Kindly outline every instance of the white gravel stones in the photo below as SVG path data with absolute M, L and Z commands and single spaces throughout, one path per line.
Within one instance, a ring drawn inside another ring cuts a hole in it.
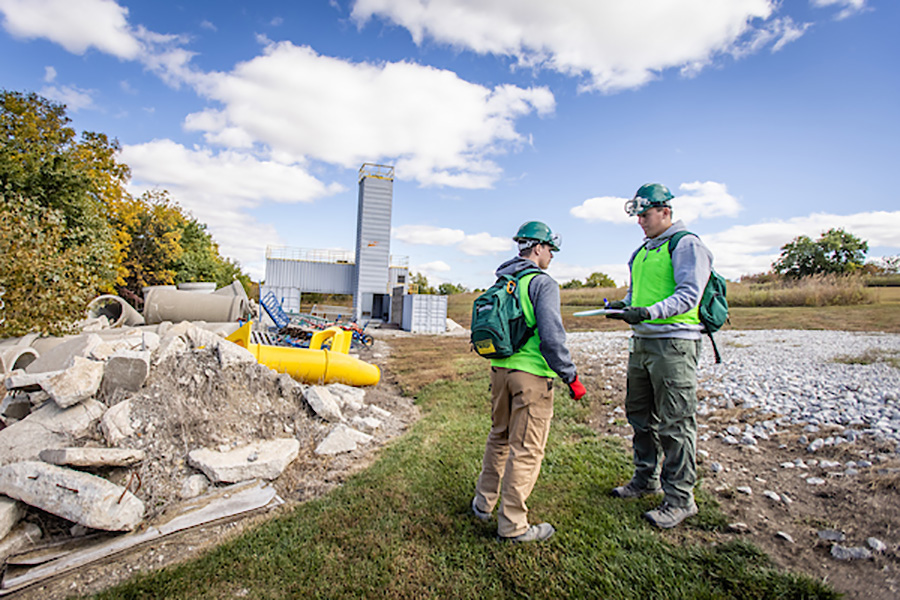
M 871 332 L 780 330 L 741 331 L 718 331 L 716 338 L 724 363 L 714 364 L 710 346 L 704 339 L 698 369 L 699 387 L 709 392 L 708 397 L 699 403 L 698 413 L 708 414 L 718 408 L 739 406 L 782 415 L 765 430 L 724 431 L 723 442 L 736 444 L 747 434 L 761 440 L 760 432 L 770 436 L 776 426 L 798 425 L 806 427 L 806 433 L 813 441 L 803 441 L 813 452 L 827 446 L 837 446 L 855 441 L 860 435 L 870 436 L 880 441 L 900 442 L 900 370 L 886 362 L 874 362 L 870 364 L 849 364 L 835 360 L 844 357 L 859 357 L 865 354 L 893 357 L 900 356 L 900 335 Z M 602 365 L 624 379 L 629 332 L 575 332 L 568 335 L 568 344 L 579 362 L 587 361 Z M 831 424 L 846 428 L 835 435 L 819 437 L 815 434 Z

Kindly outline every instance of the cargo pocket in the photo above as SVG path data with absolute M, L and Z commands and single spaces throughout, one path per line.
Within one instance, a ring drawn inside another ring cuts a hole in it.
M 553 394 L 551 385 L 548 390 L 544 391 L 526 406 L 527 420 L 523 438 L 523 446 L 532 450 L 542 450 L 546 442 L 553 413 Z
M 679 421 L 685 418 L 690 417 L 695 413 L 697 407 L 696 384 L 689 381 L 670 379 L 664 379 L 665 392 L 662 404 L 660 407 L 660 419 L 663 421 Z

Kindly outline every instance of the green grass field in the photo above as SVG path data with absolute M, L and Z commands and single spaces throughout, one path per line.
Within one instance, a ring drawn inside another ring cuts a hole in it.
M 405 598 L 835 598 L 832 589 L 809 578 L 776 572 L 762 553 L 744 542 L 709 543 L 725 522 L 711 498 L 701 491 L 697 497 L 701 513 L 673 534 L 658 532 L 642 519 L 642 513 L 652 507 L 652 499 L 626 502 L 609 498 L 608 491 L 630 475 L 630 454 L 621 440 L 600 437 L 584 424 L 589 409 L 558 390 L 555 416 L 541 477 L 529 503 L 534 518 L 555 524 L 559 533 L 543 544 L 515 546 L 495 540 L 496 522 L 481 523 L 468 512 L 489 421 L 486 363 L 466 351 L 466 339 L 443 337 L 423 351 L 421 339 L 394 340 L 393 364 L 404 392 L 415 396 L 423 416 L 407 434 L 384 449 L 375 464 L 321 499 L 310 501 L 191 562 L 143 577 L 101 594 L 99 598 Z M 437 355 L 449 358 L 422 375 L 423 352 L 432 362 Z
M 586 425 L 588 408 L 557 390 L 555 415 L 541 476 L 529 502 L 533 519 L 553 522 L 559 533 L 543 544 L 513 546 L 495 540 L 496 521 L 481 523 L 468 511 L 489 422 L 487 363 L 468 351 L 466 338 L 435 337 L 393 339 L 389 371 L 404 394 L 415 398 L 423 416 L 408 433 L 381 451 L 376 463 L 324 497 L 297 506 L 292 512 L 271 520 L 194 561 L 143 576 L 98 595 L 102 598 L 652 598 L 837 598 L 831 587 L 807 577 L 776 571 L 762 552 L 745 542 L 719 542 L 718 531 L 726 524 L 714 501 L 701 489 L 698 493 L 699 515 L 672 532 L 655 531 L 640 515 L 653 505 L 651 499 L 624 502 L 608 497 L 609 490 L 630 476 L 630 451 L 620 439 L 600 437 Z M 900 288 L 881 288 L 874 303 L 847 307 L 734 308 L 730 327 L 739 329 L 806 328 L 900 331 Z M 601 303 L 575 289 L 580 295 L 562 299 L 567 329 L 614 329 L 624 325 L 601 318 L 577 319 L 571 313 Z M 473 293 L 450 297 L 447 315 L 466 326 Z

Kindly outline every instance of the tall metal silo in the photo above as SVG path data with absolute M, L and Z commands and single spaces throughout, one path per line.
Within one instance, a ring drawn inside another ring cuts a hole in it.
M 390 306 L 389 272 L 391 216 L 394 170 L 392 166 L 388 166 L 366 163 L 360 168 L 358 180 L 359 184 L 356 250 L 356 275 L 354 297 L 354 313 L 358 321 L 367 319 L 388 321 Z

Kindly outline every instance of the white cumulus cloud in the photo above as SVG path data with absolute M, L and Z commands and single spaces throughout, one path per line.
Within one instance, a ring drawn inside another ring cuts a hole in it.
M 781 247 L 801 235 L 805 235 L 815 240 L 824 232 L 833 228 L 841 228 L 861 239 L 867 241 L 870 247 L 882 247 L 900 250 L 900 241 L 896 233 L 900 228 L 900 212 L 874 211 L 845 215 L 820 213 L 784 220 L 738 226 L 716 233 L 702 235 L 703 240 L 715 255 L 715 269 L 728 278 L 736 278 L 742 275 L 768 271 L 781 252 Z
M 149 189 L 165 189 L 185 208 L 201 222 L 206 223 L 224 254 L 252 267 L 265 253 L 266 244 L 279 244 L 279 237 L 275 226 L 256 222 L 245 212 L 267 201 L 285 203 L 309 202 L 344 191 L 344 187 L 335 183 L 327 184 L 310 175 L 302 166 L 262 160 L 245 153 L 226 151 L 216 153 L 208 149 L 190 149 L 169 140 L 155 140 L 146 144 L 123 146 L 121 160 L 131 167 L 133 180 L 128 189 L 137 195 Z
M 835 16 L 835 20 L 842 20 L 867 9 L 867 0 L 811 0 L 812 5 L 819 8 L 834 7 L 841 9 Z
M 456 244 L 465 239 L 465 233 L 461 230 L 423 225 L 405 225 L 393 228 L 392 233 L 393 238 L 406 243 L 417 245 L 428 245 L 447 246 Z
M 26 39 L 48 39 L 64 47 L 67 51 L 77 54 L 83 54 L 91 48 L 125 59 L 135 59 L 141 51 L 141 46 L 127 20 L 128 9 L 119 5 L 113 0 L 0 0 L 0 12 L 4 13 L 3 26 L 13 36 Z
M 564 74 L 583 78 L 583 88 L 607 92 L 638 87 L 656 78 L 666 69 L 674 68 L 692 74 L 722 55 L 795 39 L 803 29 L 786 21 L 771 25 L 780 4 L 774 0 L 644 0 L 640 2 L 622 2 L 591 0 L 482 0 L 478 2 L 455 0 L 356 0 L 351 15 L 361 28 L 376 16 L 406 28 L 418 45 L 430 40 L 479 53 L 513 57 L 519 66 L 552 69 Z
M 203 132 L 208 142 L 228 147 L 247 147 L 255 142 L 296 159 L 306 157 L 350 168 L 367 161 L 394 163 L 398 179 L 416 180 L 425 185 L 447 185 L 465 188 L 488 188 L 501 174 L 490 155 L 526 144 L 527 139 L 514 128 L 517 118 L 533 113 L 547 115 L 555 109 L 553 94 L 545 87 L 525 88 L 501 84 L 492 89 L 465 81 L 452 72 L 407 62 L 373 64 L 352 62 L 319 54 L 310 48 L 284 42 L 267 45 L 263 55 L 239 64 L 228 73 L 210 73 L 194 81 L 199 93 L 223 106 L 189 115 L 185 122 L 186 129 Z
M 671 201 L 674 219 L 689 223 L 698 219 L 724 216 L 733 217 L 737 215 L 741 208 L 740 202 L 729 193 L 725 184 L 711 181 L 683 183 L 678 187 L 682 193 L 675 196 Z M 634 224 L 634 218 L 627 215 L 624 210 L 624 206 L 628 199 L 614 196 L 603 196 L 587 199 L 581 204 L 570 209 L 570 214 L 577 218 L 590 222 L 608 222 L 618 224 Z
M 479 256 L 504 252 L 511 250 L 514 246 L 513 242 L 510 238 L 493 236 L 486 232 L 482 232 L 476 234 L 466 235 L 465 240 L 459 245 L 459 249 L 465 254 L 473 256 Z

